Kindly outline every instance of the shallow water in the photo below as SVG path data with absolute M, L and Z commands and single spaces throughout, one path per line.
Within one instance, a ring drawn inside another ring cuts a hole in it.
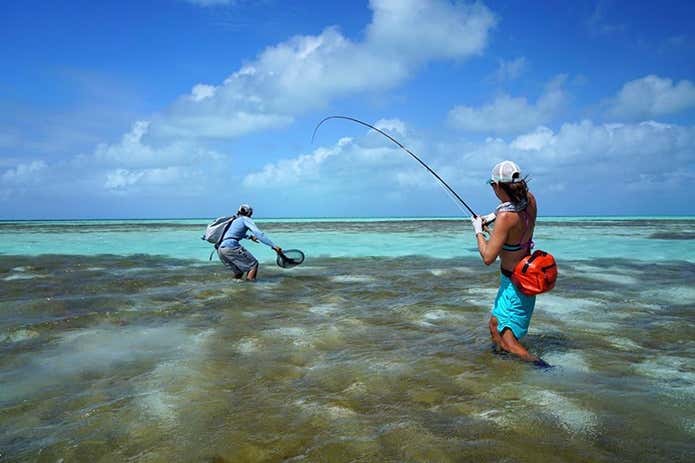
M 546 219 L 539 224 L 536 242 L 556 255 L 562 275 L 554 292 L 540 296 L 525 345 L 555 366 L 544 371 L 492 352 L 486 325 L 499 278 L 494 267 L 484 267 L 476 256 L 469 224 L 464 221 L 259 221 L 261 225 L 280 246 L 302 248 L 308 256 L 304 265 L 288 271 L 271 266 L 272 252 L 250 243 L 249 247 L 264 263 L 257 284 L 233 282 L 218 261 L 207 262 L 209 247 L 198 239 L 205 221 L 0 223 L 0 461 L 293 461 L 569 461 L 690 461 L 695 450 L 695 268 L 691 219 L 632 219 Z

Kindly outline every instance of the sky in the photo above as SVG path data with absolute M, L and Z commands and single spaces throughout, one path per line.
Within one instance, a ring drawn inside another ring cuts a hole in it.
M 328 120 L 311 139 L 315 127 L 325 116 L 342 115 L 360 119 L 385 131 L 429 164 L 476 212 L 487 213 L 498 203 L 486 181 L 494 164 L 508 158 L 518 163 L 539 203 L 540 216 L 613 215 L 695 215 L 695 53 L 695 1 L 644 2 L 613 0 L 544 1 L 354 0 L 344 2 L 256 0 L 77 1 L 2 2 L 0 14 L 0 219 L 207 218 L 233 214 L 241 202 L 253 205 L 256 217 L 341 217 L 468 216 L 424 168 L 382 135 L 347 120 Z

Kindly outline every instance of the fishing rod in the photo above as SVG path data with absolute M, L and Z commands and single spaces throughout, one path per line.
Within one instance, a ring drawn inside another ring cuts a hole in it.
M 448 193 L 453 194 L 453 199 L 458 200 L 472 215 L 476 217 L 478 216 L 454 190 L 432 169 L 416 155 L 393 137 L 381 130 L 363 121 L 348 116 L 332 115 L 325 118 L 318 123 L 314 130 L 312 137 L 312 144 L 313 142 L 317 131 L 322 124 L 328 120 L 333 119 L 343 119 L 357 123 L 369 128 L 383 135 L 393 142 L 416 160 L 434 176 L 447 191 Z

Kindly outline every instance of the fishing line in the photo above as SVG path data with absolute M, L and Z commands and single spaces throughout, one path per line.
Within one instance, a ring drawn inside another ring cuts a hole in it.
M 477 215 L 453 189 L 432 169 L 416 155 L 393 137 L 381 130 L 367 123 L 352 117 L 336 115 L 326 117 L 317 124 L 312 136 L 312 144 L 313 142 L 317 131 L 322 124 L 328 120 L 333 119 L 343 119 L 357 123 L 369 128 L 381 134 L 389 139 L 415 159 L 435 177 L 445 189 L 450 198 L 454 201 L 461 210 L 459 203 L 463 205 L 473 216 L 477 217 Z

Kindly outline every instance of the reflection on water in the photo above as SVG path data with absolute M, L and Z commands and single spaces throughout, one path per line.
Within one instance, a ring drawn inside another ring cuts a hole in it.
M 491 351 L 486 323 L 498 276 L 493 268 L 484 268 L 477 258 L 436 259 L 423 257 L 308 258 L 305 266 L 288 271 L 263 265 L 258 284 L 233 282 L 220 264 L 155 256 L 91 256 L 47 255 L 34 257 L 0 256 L 0 451 L 3 461 L 251 461 L 602 461 L 689 461 L 695 451 L 695 315 L 695 265 L 682 260 L 648 264 L 630 259 L 563 260 L 557 290 L 539 298 L 526 345 L 556 366 L 543 371 Z

